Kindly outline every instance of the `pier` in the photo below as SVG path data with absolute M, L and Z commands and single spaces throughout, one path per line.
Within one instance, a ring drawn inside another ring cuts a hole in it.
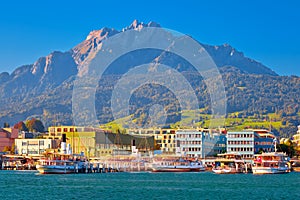
M 151 170 L 148 161 L 142 160 L 124 159 L 117 159 L 109 157 L 104 159 L 96 158 L 91 159 L 86 161 L 82 163 L 84 166 L 79 168 L 78 163 L 75 162 L 71 164 L 74 169 L 73 173 L 101 173 L 124 172 L 132 172 L 147 171 Z M 37 170 L 36 167 L 40 158 L 41 157 L 31 157 L 16 155 L 2 155 L 0 159 L 0 170 Z M 63 167 L 67 170 L 70 166 L 65 164 Z

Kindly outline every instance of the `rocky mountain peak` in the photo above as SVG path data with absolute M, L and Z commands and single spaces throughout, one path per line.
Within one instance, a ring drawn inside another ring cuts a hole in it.
M 123 31 L 132 30 L 140 30 L 145 27 L 161 27 L 158 23 L 151 21 L 147 24 L 143 22 L 139 22 L 139 21 L 135 19 L 128 27 L 123 28 L 122 32 Z
M 91 40 L 97 38 L 99 40 L 101 40 L 107 37 L 109 37 L 118 33 L 119 31 L 116 30 L 112 28 L 105 27 L 101 28 L 103 29 L 91 31 L 86 38 L 86 40 Z
M 160 24 L 159 24 L 155 22 L 151 21 L 148 23 L 148 27 L 161 27 Z

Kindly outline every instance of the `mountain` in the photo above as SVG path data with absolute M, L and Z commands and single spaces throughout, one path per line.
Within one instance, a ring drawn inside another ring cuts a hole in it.
M 252 59 L 245 57 L 243 53 L 238 51 L 229 45 L 227 44 L 216 46 L 204 45 L 202 44 L 207 51 L 213 59 L 217 66 L 219 67 L 230 66 L 234 66 L 246 73 L 253 74 L 259 74 L 276 76 L 279 74 L 277 74 L 269 68 L 258 62 Z
M 72 124 L 72 96 L 73 84 L 77 74 L 90 69 L 81 68 L 83 61 L 95 52 L 97 48 L 101 48 L 102 41 L 121 32 L 125 32 L 129 30 L 139 31 L 146 27 L 161 27 L 157 22 L 142 23 L 134 20 L 132 24 L 122 30 L 117 30 L 105 27 L 99 30 L 91 31 L 84 41 L 66 52 L 55 51 L 44 57 L 39 58 L 35 63 L 19 67 L 10 74 L 4 72 L 0 74 L 0 124 L 6 122 L 13 124 L 32 116 L 36 116 L 42 119 L 46 125 L 52 125 L 55 120 L 65 124 Z M 281 77 L 269 68 L 243 54 L 227 44 L 216 46 L 201 44 L 213 59 L 221 72 L 225 85 L 228 102 L 228 112 L 244 112 L 245 116 L 263 111 L 268 112 L 283 112 L 295 117 L 299 111 L 300 88 L 299 83 L 299 77 Z M 175 55 L 168 56 L 168 53 L 151 49 L 147 50 L 134 52 L 129 56 L 121 58 L 114 62 L 105 75 L 101 77 L 96 96 L 96 109 L 98 118 L 101 123 L 106 123 L 113 119 L 110 107 L 110 100 L 113 87 L 125 72 L 137 64 L 150 63 L 154 61 L 172 66 L 183 74 L 196 92 L 200 105 L 204 108 L 209 108 L 210 100 L 206 87 L 201 77 L 190 71 L 191 65 Z M 138 90 L 131 98 L 133 106 L 132 112 L 135 116 L 140 118 L 142 113 L 146 111 L 153 102 L 166 104 L 173 98 L 176 105 L 176 98 L 164 87 L 147 85 Z M 179 119 L 177 115 L 169 117 L 167 121 L 171 123 Z M 170 106 L 169 111 L 175 112 L 179 110 Z M 299 123 L 298 118 L 293 123 Z

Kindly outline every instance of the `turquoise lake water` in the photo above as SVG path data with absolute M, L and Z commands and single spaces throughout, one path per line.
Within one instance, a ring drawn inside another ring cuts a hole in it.
M 245 174 L 219 175 L 208 172 L 198 173 L 117 173 L 95 174 L 79 174 L 57 175 L 40 175 L 35 171 L 0 171 L 0 199 L 61 199 L 108 199 L 112 200 L 117 199 L 119 200 L 128 199 L 194 199 L 290 199 L 288 200 L 300 199 L 300 173 L 293 173 L 278 175 L 261 175 Z

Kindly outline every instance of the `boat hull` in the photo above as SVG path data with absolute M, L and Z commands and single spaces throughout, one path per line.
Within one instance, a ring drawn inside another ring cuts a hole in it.
M 153 167 L 152 172 L 191 172 L 191 170 L 186 168 L 185 169 L 183 168 L 154 168 Z
M 196 172 L 205 171 L 205 168 L 203 167 L 187 166 L 161 166 L 157 167 L 152 167 L 152 172 Z
M 265 167 L 252 167 L 252 170 L 253 174 L 279 174 L 288 173 L 289 171 L 289 169 L 284 167 L 283 168 L 279 168 Z
M 235 173 L 230 169 L 212 169 L 213 172 L 217 174 L 230 174 Z
M 44 174 L 68 174 L 75 173 L 75 167 L 71 166 L 60 166 L 44 165 L 37 165 L 36 168 L 39 172 L 39 173 Z
M 161 161 L 152 163 L 152 172 L 197 172 L 204 171 L 207 169 L 203 165 L 201 161 L 200 162 L 198 161 L 192 162 L 188 160 L 183 160 L 183 159 L 178 161 L 176 160 L 165 161 L 163 164 Z

